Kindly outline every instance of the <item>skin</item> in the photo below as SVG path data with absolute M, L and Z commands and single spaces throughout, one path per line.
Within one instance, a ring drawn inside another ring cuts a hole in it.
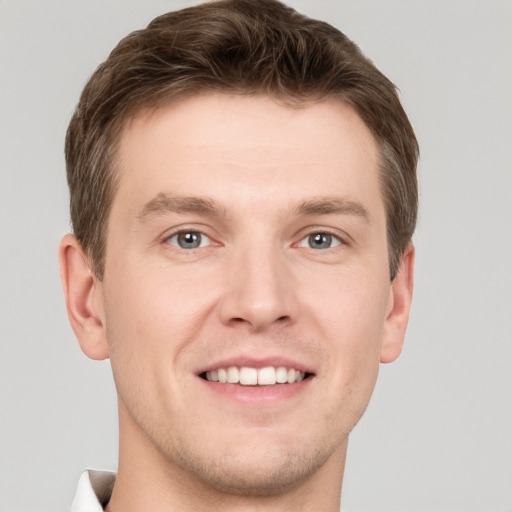
M 239 97 L 214 93 L 186 98 L 153 112 L 141 112 L 123 130 L 117 165 L 120 180 L 108 225 L 104 281 L 99 281 L 90 270 L 91 263 L 72 234 L 64 237 L 60 249 L 61 272 L 70 320 L 84 352 L 94 360 L 110 357 L 119 399 L 120 453 L 118 477 L 108 511 L 149 510 L 338 511 L 348 436 L 365 410 L 374 387 L 380 362 L 391 362 L 400 355 L 411 303 L 414 253 L 411 245 L 401 260 L 398 276 L 390 283 L 386 237 L 386 217 L 378 179 L 378 147 L 369 130 L 351 107 L 332 99 L 297 109 L 286 108 L 265 97 Z M 286 360 L 311 374 L 303 383 L 250 388 L 232 384 L 207 383 L 199 374 L 226 361 L 257 366 Z M 177 232 L 202 233 L 201 245 L 194 249 L 180 247 Z M 310 247 L 310 235 L 330 233 L 332 242 L 321 248 Z

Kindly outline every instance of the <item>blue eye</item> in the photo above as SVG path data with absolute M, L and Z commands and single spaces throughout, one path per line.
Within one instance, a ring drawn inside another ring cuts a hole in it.
M 197 231 L 182 231 L 172 236 L 168 239 L 170 244 L 178 247 L 182 249 L 194 249 L 204 247 L 210 244 L 211 240 L 205 235 Z
M 306 247 L 314 249 L 327 249 L 335 247 L 341 245 L 341 242 L 339 238 L 335 236 L 328 233 L 322 232 L 313 233 L 305 237 L 299 244 L 300 247 Z

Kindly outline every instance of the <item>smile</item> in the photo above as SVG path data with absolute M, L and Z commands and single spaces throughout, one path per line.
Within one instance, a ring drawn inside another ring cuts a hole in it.
M 269 386 L 277 384 L 290 384 L 302 382 L 304 379 L 308 378 L 309 374 L 295 369 L 281 366 L 277 367 L 269 366 L 260 368 L 229 366 L 230 367 L 216 369 L 205 372 L 201 376 L 208 381 L 229 384 L 239 384 L 243 386 Z

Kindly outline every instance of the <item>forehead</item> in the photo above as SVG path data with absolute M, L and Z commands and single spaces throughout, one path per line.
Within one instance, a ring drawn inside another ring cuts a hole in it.
M 278 199 L 281 203 L 315 195 L 354 195 L 371 202 L 378 190 L 378 149 L 374 137 L 355 111 L 343 102 L 332 99 L 295 108 L 286 107 L 265 96 L 236 96 L 216 93 L 194 96 L 179 100 L 155 110 L 142 112 L 126 125 L 121 136 L 116 169 L 119 174 L 119 188 L 114 203 L 121 201 L 142 204 L 150 200 L 158 193 L 215 197 L 228 203 L 250 199 L 270 204 L 272 199 Z

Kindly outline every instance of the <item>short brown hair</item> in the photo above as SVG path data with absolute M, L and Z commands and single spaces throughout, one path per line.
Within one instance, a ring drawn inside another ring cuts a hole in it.
M 151 22 L 146 29 L 133 32 L 123 39 L 94 73 L 85 87 L 68 129 L 65 149 L 72 225 L 77 238 L 91 258 L 94 272 L 101 280 L 104 269 L 107 223 L 117 181 L 114 167 L 116 150 L 124 122 L 145 108 L 154 108 L 182 96 L 208 91 L 250 95 L 265 94 L 290 106 L 300 106 L 327 98 L 338 98 L 354 108 L 372 132 L 380 147 L 382 193 L 386 209 L 389 261 L 391 280 L 396 274 L 400 259 L 411 239 L 416 224 L 418 195 L 416 173 L 418 146 L 412 127 L 400 103 L 395 87 L 360 51 L 345 35 L 327 23 L 311 19 L 275 0 L 221 0 L 162 15 Z

